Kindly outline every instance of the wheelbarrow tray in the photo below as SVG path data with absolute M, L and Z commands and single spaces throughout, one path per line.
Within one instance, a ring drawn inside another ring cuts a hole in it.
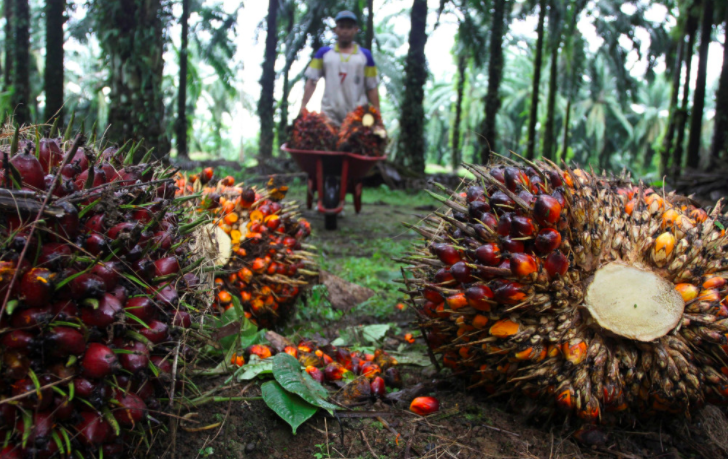
M 280 148 L 291 155 L 301 169 L 308 174 L 308 207 L 311 208 L 312 194 L 315 190 L 318 194 L 317 211 L 326 214 L 339 214 L 343 209 L 346 193 L 353 193 L 355 209 L 358 214 L 361 207 L 361 181 L 376 163 L 386 159 L 386 155 L 374 157 L 345 152 L 333 151 L 303 150 L 290 148 L 285 144 Z M 324 177 L 329 175 L 340 176 L 340 193 L 338 206 L 334 208 L 326 208 L 323 204 Z

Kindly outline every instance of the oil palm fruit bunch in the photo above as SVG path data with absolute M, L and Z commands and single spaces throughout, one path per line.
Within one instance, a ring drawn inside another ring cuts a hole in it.
M 305 109 L 293 122 L 290 138 L 290 147 L 303 150 L 309 150 L 328 151 L 335 149 L 337 137 L 337 129 L 325 115 L 317 112 L 310 112 Z
M 0 434 L 3 458 L 49 458 L 53 456 L 121 457 L 158 422 L 148 413 L 162 408 L 159 397 L 167 397 L 182 379 L 185 346 L 181 342 L 195 309 L 202 307 L 195 293 L 198 277 L 194 271 L 197 262 L 188 257 L 189 232 L 196 223 L 187 224 L 182 218 L 180 200 L 174 200 L 174 182 L 159 165 L 149 161 L 149 155 L 135 163 L 136 147 L 97 149 L 93 143 L 85 144 L 81 133 L 71 142 L 69 128 L 65 137 L 20 141 L 17 130 L 11 145 L 0 147 L 3 160 L 0 196 L 0 345 L 3 365 L 0 369 Z
M 349 152 L 362 155 L 371 156 L 383 156 L 387 138 L 386 133 L 383 127 L 381 117 L 379 111 L 371 105 L 363 105 L 358 107 L 350 113 L 345 118 L 339 131 L 336 149 L 339 151 Z
M 412 277 L 404 279 L 431 348 L 452 371 L 468 379 L 471 387 L 493 394 L 514 393 L 545 416 L 560 410 L 589 422 L 653 416 L 661 412 L 685 414 L 708 403 L 724 404 L 728 399 L 728 305 L 726 283 L 728 275 L 727 242 L 720 202 L 710 212 L 694 206 L 689 198 L 633 184 L 627 176 L 604 177 L 578 169 L 561 169 L 552 163 L 507 164 L 469 167 L 476 179 L 457 192 L 442 187 L 446 196 L 436 195 L 448 210 L 428 215 L 416 230 L 427 240 L 406 258 Z
M 397 360 L 382 349 L 377 349 L 372 353 L 354 351 L 342 346 L 321 346 L 312 340 L 302 339 L 297 345 L 276 333 L 273 345 L 256 344 L 248 347 L 242 355 L 234 355 L 231 361 L 233 365 L 241 366 L 250 361 L 251 354 L 261 359 L 269 358 L 282 351 L 295 357 L 313 379 L 320 383 L 328 383 L 340 386 L 346 384 L 343 391 L 339 394 L 343 403 L 357 403 L 376 398 L 385 398 L 387 388 L 403 388 Z M 272 333 L 268 331 L 267 338 Z
M 233 307 L 233 296 L 240 301 L 248 318 L 258 326 L 270 328 L 288 316 L 301 290 L 308 285 L 313 277 L 318 275 L 312 254 L 303 249 L 308 248 L 303 242 L 311 233 L 310 223 L 299 216 L 296 202 L 285 202 L 288 187 L 271 179 L 265 187 L 259 190 L 234 183 L 234 178 L 229 176 L 217 181 L 211 173 L 206 186 L 183 176 L 178 176 L 177 183 L 180 193 L 194 193 L 196 189 L 202 191 L 202 197 L 196 202 L 194 212 L 210 215 L 214 220 L 214 237 L 220 250 L 219 266 L 224 266 L 215 281 L 216 291 L 216 302 L 221 311 Z

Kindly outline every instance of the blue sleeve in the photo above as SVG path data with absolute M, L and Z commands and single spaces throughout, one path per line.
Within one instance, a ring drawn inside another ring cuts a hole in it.
M 375 67 L 376 65 L 371 52 L 370 50 L 363 48 L 361 48 L 362 53 L 366 56 L 367 61 L 366 66 L 371 67 Z

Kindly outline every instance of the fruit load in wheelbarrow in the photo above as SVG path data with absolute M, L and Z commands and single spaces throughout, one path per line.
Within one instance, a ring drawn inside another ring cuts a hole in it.
M 383 156 L 387 138 L 385 129 L 383 127 L 381 117 L 379 111 L 371 105 L 362 105 L 347 115 L 338 133 L 337 151 L 348 152 L 368 156 Z
M 310 235 L 310 224 L 298 214 L 297 203 L 284 200 L 288 187 L 270 180 L 265 188 L 259 189 L 234 183 L 234 178 L 229 176 L 216 181 L 212 168 L 207 168 L 199 174 L 190 177 L 178 176 L 177 183 L 180 194 L 192 195 L 198 193 L 203 195 L 195 202 L 191 203 L 194 213 L 207 213 L 215 219 L 199 239 L 217 247 L 218 260 L 215 264 L 225 267 L 215 278 L 216 302 L 220 313 L 232 307 L 234 302 L 239 301 L 251 321 L 262 327 L 272 327 L 289 315 L 300 293 L 318 273 L 310 252 L 304 250 L 309 247 L 302 242 Z
M 335 150 L 337 139 L 337 129 L 325 115 L 315 112 L 310 112 L 306 109 L 294 120 L 290 139 L 290 147 L 302 150 L 331 151 Z

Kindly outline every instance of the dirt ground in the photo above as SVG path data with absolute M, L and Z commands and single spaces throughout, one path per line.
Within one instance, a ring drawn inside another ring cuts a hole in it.
M 712 408 L 690 420 L 665 418 L 652 420 L 648 423 L 606 428 L 594 435 L 592 446 L 579 443 L 572 436 L 577 426 L 561 419 L 533 420 L 523 414 L 523 409 L 507 399 L 490 399 L 484 394 L 466 391 L 459 381 L 436 373 L 433 367 L 402 367 L 405 390 L 421 383 L 428 384 L 424 394 L 434 395 L 440 400 L 441 408 L 438 414 L 423 419 L 409 412 L 406 403 L 391 405 L 378 402 L 359 408 L 379 415 L 365 418 L 345 417 L 337 419 L 320 411 L 293 435 L 289 426 L 268 409 L 262 400 L 210 403 L 197 408 L 194 422 L 182 423 L 174 440 L 170 435 L 158 438 L 150 457 L 172 457 L 172 451 L 179 458 L 274 458 L 279 459 L 370 458 L 627 458 L 728 458 L 728 424 L 722 411 Z M 428 209 L 417 199 L 400 199 L 378 200 L 375 193 L 374 200 L 366 201 L 362 213 L 356 216 L 349 204 L 336 232 L 325 232 L 322 216 L 306 210 L 303 215 L 311 221 L 314 233 L 310 242 L 320 249 L 322 262 L 333 274 L 344 277 L 354 267 L 372 261 L 376 267 L 378 254 L 389 251 L 395 253 L 416 237 L 401 226 L 398 222 L 416 220 L 415 213 L 426 214 Z M 409 315 L 394 308 L 372 310 L 351 305 L 336 321 L 326 324 L 319 334 L 331 340 L 342 327 L 381 320 L 396 323 L 402 330 L 413 329 Z M 390 260 L 381 257 L 382 269 L 363 282 L 375 290 L 397 272 Z M 261 395 L 259 382 L 237 384 L 217 395 L 255 397 Z M 225 376 L 202 382 L 202 390 L 224 384 Z M 395 289 L 380 299 L 382 304 L 392 300 Z

